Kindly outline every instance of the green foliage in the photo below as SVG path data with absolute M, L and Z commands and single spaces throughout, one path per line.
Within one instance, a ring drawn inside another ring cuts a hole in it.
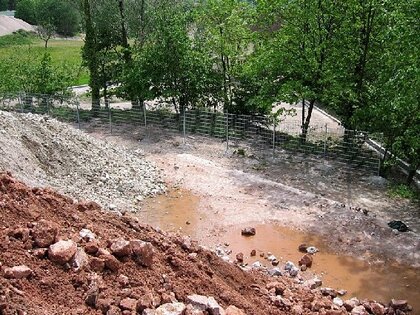
M 37 13 L 36 4 L 34 0 L 19 0 L 16 6 L 16 8 L 15 17 L 23 20 L 31 24 L 37 24 Z
M 0 36 L 0 48 L 4 48 L 12 46 L 28 45 L 33 43 L 35 38 L 36 37 L 32 34 L 21 30 L 18 30 L 18 31 L 12 34 L 8 35 Z
M 80 15 L 78 8 L 78 6 L 69 0 L 20 0 L 17 4 L 15 16 L 31 24 L 37 25 L 51 33 L 57 32 L 59 34 L 65 36 L 73 36 L 79 31 Z
M 80 48 L 82 43 L 81 41 L 73 41 L 53 40 L 47 51 L 42 47 L 42 42 L 38 39 L 34 38 L 30 46 L 19 45 L 15 46 L 8 46 L 0 48 L 0 71 L 2 74 L 0 77 L 0 91 L 5 93 L 26 91 L 37 92 L 60 91 L 60 93 L 66 92 L 68 86 L 86 82 L 86 75 L 85 71 L 81 66 Z M 42 77 L 52 81 L 49 85 L 42 83 Z M 46 76 L 48 73 L 42 73 L 42 65 L 49 73 L 50 77 Z M 48 60 L 42 61 L 46 53 L 49 55 Z M 39 84 L 43 86 L 36 86 Z M 85 81 L 79 81 L 84 79 Z
M 0 11 L 4 11 L 8 9 L 8 1 L 6 0 L 0 0 Z
M 420 193 L 409 186 L 404 184 L 395 184 L 390 187 L 389 192 L 388 192 L 391 197 L 398 198 L 412 199 L 412 200 L 420 198 L 419 194 Z

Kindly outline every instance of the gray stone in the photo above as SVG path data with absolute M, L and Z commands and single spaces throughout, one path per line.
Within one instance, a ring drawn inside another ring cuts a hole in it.
M 334 297 L 336 298 L 333 298 L 333 303 L 338 306 L 340 307 L 343 306 L 344 303 L 342 299 L 338 297 Z
M 287 261 L 284 267 L 284 269 L 289 271 L 294 267 L 295 267 L 294 263 L 289 261 Z
M 282 272 L 281 272 L 280 268 L 276 267 L 271 269 L 267 272 L 272 276 L 282 276 Z
M 295 267 L 292 267 L 289 271 L 290 276 L 294 277 L 298 275 L 299 271 L 299 268 L 298 268 L 294 266 Z
M 193 294 L 195 295 L 191 295 L 187 296 L 186 301 L 186 302 L 191 304 L 192 305 L 196 308 L 203 310 L 206 310 L 209 302 L 207 297 L 205 296 L 199 295 Z
M 210 315 L 224 315 L 225 313 L 224 309 L 223 309 L 213 297 L 209 297 L 208 300 L 208 304 L 207 308 Z

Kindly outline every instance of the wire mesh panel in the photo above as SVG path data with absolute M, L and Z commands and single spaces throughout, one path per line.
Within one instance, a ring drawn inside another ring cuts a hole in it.
M 271 123 L 269 118 L 264 116 L 256 116 L 244 115 L 228 114 L 228 134 L 229 140 L 234 146 L 247 145 L 256 149 L 264 149 L 271 148 L 273 141 L 273 126 Z
M 141 104 L 137 102 L 99 103 L 94 106 L 88 101 L 80 103 L 78 99 L 61 96 L 40 95 L 21 93 L 19 94 L 0 95 L 0 109 L 21 112 L 27 112 L 50 115 L 58 120 L 74 124 L 79 128 L 109 134 L 126 134 L 135 129 L 138 134 L 140 128 L 159 128 L 182 133 L 184 137 L 188 134 L 195 134 L 213 138 L 223 139 L 227 141 L 227 147 L 245 147 L 265 155 L 269 153 L 275 156 L 280 156 L 285 153 L 292 154 L 299 153 L 309 158 L 330 160 L 340 164 L 344 167 L 371 173 L 377 173 L 380 155 L 377 147 L 381 148 L 380 144 L 372 145 L 373 141 L 366 132 L 345 130 L 342 126 L 336 124 L 332 126 L 311 124 L 306 130 L 298 123 L 276 122 L 272 116 L 230 114 L 217 111 L 210 111 L 201 109 L 189 110 L 179 113 L 175 106 L 162 100 Z
M 205 111 L 198 109 L 195 110 L 187 111 L 186 110 L 185 115 L 185 129 L 185 133 L 195 134 L 214 137 L 217 138 L 226 138 L 226 128 L 225 117 L 223 113 L 211 111 Z

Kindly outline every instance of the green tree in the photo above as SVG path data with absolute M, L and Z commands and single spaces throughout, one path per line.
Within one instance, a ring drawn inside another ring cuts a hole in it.
M 239 74 L 241 71 L 241 66 L 252 51 L 252 34 L 251 27 L 253 22 L 252 17 L 253 10 L 251 6 L 243 1 L 233 0 L 224 1 L 220 0 L 202 0 L 197 6 L 197 35 L 202 37 L 208 49 L 207 53 L 212 60 L 214 68 L 214 73 L 218 79 L 220 87 L 218 93 L 211 96 L 223 105 L 224 109 L 233 112 L 241 112 L 240 105 L 236 104 L 235 97 L 240 85 Z
M 420 18 L 420 12 L 418 3 L 406 0 L 398 2 L 385 2 L 384 11 L 380 11 L 383 27 L 376 33 L 377 41 L 381 43 L 380 52 L 372 57 L 376 57 L 376 63 L 371 62 L 368 75 L 369 80 L 365 80 L 366 90 L 364 94 L 364 106 L 357 106 L 353 118 L 354 124 L 370 131 L 383 133 L 386 152 L 382 160 L 384 167 L 387 159 L 401 158 L 409 163 L 410 167 L 406 183 L 411 183 L 416 172 L 420 165 L 420 105 L 419 101 L 420 95 L 420 49 L 420 40 L 418 36 L 418 22 Z
M 41 32 L 42 38 L 51 37 L 55 32 L 61 35 L 68 36 L 73 36 L 79 31 L 80 16 L 78 7 L 71 0 L 20 0 L 17 4 L 15 16 L 24 20 L 31 24 L 37 25 L 42 29 Z
M 96 116 L 100 108 L 100 93 L 102 88 L 106 105 L 108 98 L 108 85 L 119 81 L 124 63 L 129 61 L 130 57 L 128 52 L 129 48 L 126 32 L 121 29 L 124 24 L 125 26 L 124 15 L 121 11 L 120 2 L 113 0 L 107 0 L 103 1 L 95 0 L 82 0 L 81 5 L 84 19 L 85 37 L 85 44 L 82 50 L 83 59 L 90 72 L 90 86 L 92 90 L 92 106 L 93 112 Z
M 37 24 L 37 20 L 36 5 L 35 1 L 31 0 L 21 0 L 17 3 L 16 8 L 15 17 L 23 20 L 29 23 L 34 25 Z

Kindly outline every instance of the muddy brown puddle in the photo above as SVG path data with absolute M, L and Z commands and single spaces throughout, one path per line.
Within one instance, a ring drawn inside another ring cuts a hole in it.
M 227 243 L 232 251 L 231 257 L 232 261 L 236 253 L 243 252 L 246 263 L 252 263 L 258 260 L 264 265 L 270 266 L 269 262 L 258 254 L 271 252 L 283 263 L 289 260 L 296 264 L 303 254 L 298 251 L 298 246 L 303 243 L 317 247 L 320 251 L 314 255 L 314 262 L 310 271 L 322 279 L 324 287 L 331 287 L 337 289 L 344 289 L 349 292 L 343 297 L 346 299 L 355 296 L 362 299 L 371 299 L 387 303 L 391 298 L 402 299 L 407 299 L 417 313 L 420 309 L 420 291 L 418 287 L 420 280 L 420 270 L 396 264 L 387 263 L 378 264 L 348 256 L 334 254 L 328 247 L 325 241 L 313 235 L 290 229 L 271 223 L 253 224 L 257 232 L 255 236 L 245 237 L 240 234 L 243 226 L 231 227 L 223 231 L 208 235 L 210 222 L 198 209 L 200 198 L 187 191 L 181 190 L 174 190 L 165 195 L 150 199 L 146 203 L 140 216 L 147 223 L 165 230 L 191 236 L 204 245 L 210 246 Z M 255 248 L 257 255 L 250 258 L 250 253 Z

